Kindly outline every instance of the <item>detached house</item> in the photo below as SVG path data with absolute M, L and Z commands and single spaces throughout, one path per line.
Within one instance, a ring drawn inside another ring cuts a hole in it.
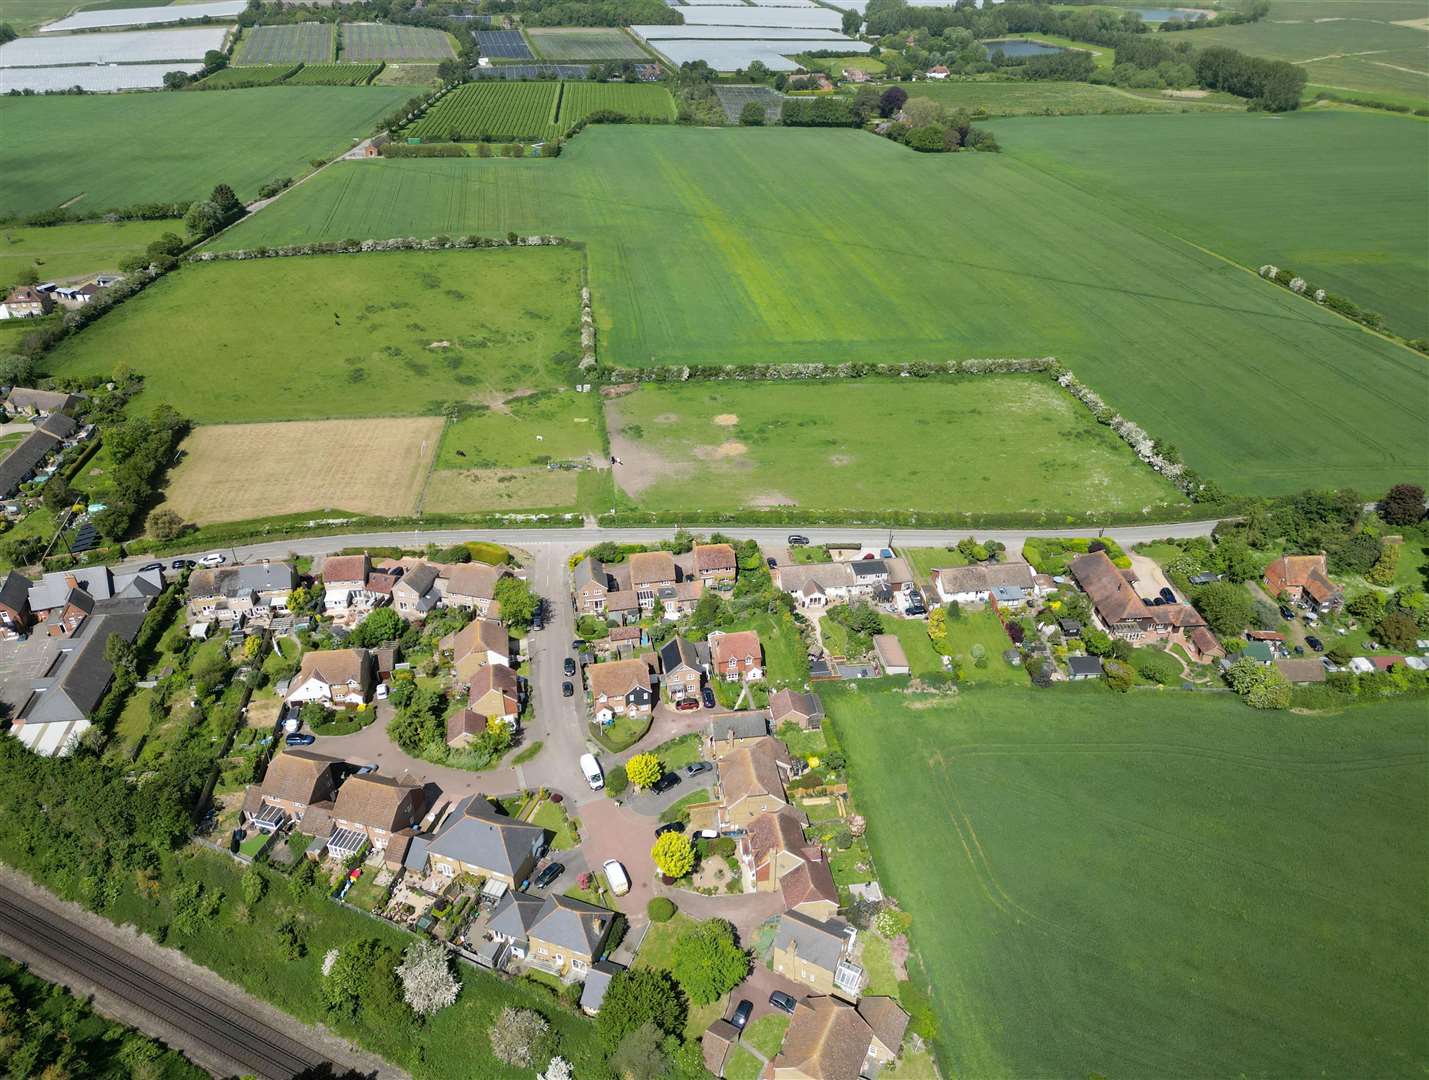
M 649 666 L 643 659 L 613 661 L 591 665 L 586 670 L 594 717 L 598 723 L 610 724 L 616 716 L 646 716 L 651 712 L 654 694 Z
M 613 923 L 614 912 L 557 893 L 544 897 L 513 891 L 504 896 L 493 911 L 488 926 L 494 935 L 511 943 L 514 954 L 525 958 L 528 963 L 561 977 L 582 975 L 594 965 Z
M 758 815 L 775 812 L 788 805 L 784 777 L 792 773 L 792 760 L 783 744 L 774 738 L 766 736 L 749 744 L 736 747 L 718 760 L 717 769 L 720 804 L 719 819 L 724 828 L 744 828 Z
M 510 575 L 505 568 L 474 562 L 451 566 L 440 576 L 439 588 L 442 594 L 441 606 L 473 608 L 480 616 L 495 615 L 499 606 L 495 599 L 495 586 L 502 578 Z
M 678 634 L 660 648 L 658 654 L 660 663 L 661 679 L 667 701 L 674 703 L 689 699 L 698 701 L 706 666 L 700 659 L 697 647 Z
M 816 843 L 809 843 L 804 836 L 802 815 L 791 807 L 785 806 L 773 812 L 761 814 L 751 819 L 738 843 L 739 858 L 747 878 L 758 892 L 780 891 L 789 909 L 820 920 L 836 915 L 839 905 L 839 894 L 823 849 Z
M 586 556 L 573 568 L 574 596 L 575 607 L 579 614 L 605 614 L 610 593 L 617 590 L 602 562 Z
M 764 674 L 761 642 L 756 631 L 739 631 L 730 633 L 714 632 L 709 635 L 712 668 L 716 676 L 731 682 L 761 680 Z
M 994 599 L 1002 606 L 1019 606 L 1031 598 L 1043 595 L 1046 590 L 1037 580 L 1037 576 L 1030 565 L 1024 562 L 990 563 L 935 570 L 934 580 L 937 593 L 941 603 L 982 604 Z
M 53 309 L 53 301 L 49 295 L 29 285 L 14 287 L 0 306 L 0 319 L 19 319 L 43 317 Z
M 70 444 L 79 427 L 69 416 L 53 413 L 37 421 L 33 430 L 28 434 L 0 460 L 0 498 L 9 498 L 26 482 L 41 472 L 49 459 Z
M 678 578 L 678 572 L 672 555 L 667 551 L 637 552 L 629 556 L 628 562 L 632 587 L 636 594 L 642 611 L 648 613 L 654 610 L 657 600 L 663 601 L 666 595 L 673 598 Z
M 514 889 L 527 879 L 547 845 L 546 829 L 499 814 L 483 796 L 473 794 L 459 803 L 430 840 L 418 839 L 408 853 L 408 867 L 430 868 L 444 877 L 455 877 L 464 873 L 498 882 L 507 889 Z M 504 889 L 489 889 L 489 895 L 499 895 Z
M 304 749 L 288 749 L 275 756 L 268 766 L 261 784 L 247 787 L 243 808 L 244 821 L 250 826 L 264 832 L 275 832 L 291 820 L 299 831 L 315 833 L 330 824 L 330 809 L 339 781 L 338 770 L 344 763 L 339 759 Z M 313 821 L 319 830 L 304 828 L 305 817 L 316 804 L 324 809 Z
M 769 1080 L 853 1080 L 876 1075 L 883 1066 L 897 1057 L 910 1018 L 891 997 L 867 997 L 855 1006 L 831 996 L 806 997 L 797 1004 L 780 1052 L 774 1058 L 763 1075 Z
M 838 994 L 851 1001 L 857 1001 L 864 979 L 864 970 L 851 959 L 858 931 L 849 924 L 839 919 L 820 920 L 798 912 L 785 912 L 781 917 L 773 944 L 772 961 L 773 970 L 822 994 Z
M 57 637 L 73 637 L 101 602 L 111 599 L 142 599 L 147 603 L 164 590 L 163 573 L 159 570 L 113 573 L 106 566 L 96 566 L 47 573 L 29 589 L 27 599 L 34 622 L 34 632 Z
M 793 722 L 807 730 L 821 729 L 824 712 L 819 698 L 813 694 L 799 692 L 787 689 L 781 689 L 770 695 L 769 707 L 772 724 L 776 730 L 786 722 Z
M 440 648 L 452 654 L 454 674 L 458 682 L 470 684 L 474 676 L 481 668 L 492 665 L 509 666 L 511 657 L 510 639 L 506 628 L 497 621 L 478 618 L 456 633 L 448 635 L 440 641 Z
M 420 563 L 409 568 L 391 587 L 392 606 L 404 619 L 411 620 L 423 617 L 441 603 L 442 595 L 438 587 L 438 572 L 431 564 Z
M 1313 555 L 1286 555 L 1276 559 L 1267 567 L 1263 578 L 1266 591 L 1273 597 L 1288 596 L 1292 602 L 1303 603 L 1313 611 L 1323 612 L 1337 608 L 1344 602 L 1343 589 L 1331 581 L 1328 575 L 1327 557 L 1323 554 Z
M 327 843 L 328 853 L 337 858 L 347 858 L 358 853 L 364 839 L 376 850 L 385 852 L 389 861 L 401 863 L 413 830 L 425 812 L 425 797 L 422 786 L 407 779 L 399 780 L 373 773 L 352 775 L 340 786 L 331 814 L 334 830 Z
M 365 554 L 344 556 L 329 556 L 323 560 L 320 573 L 324 590 L 324 609 L 328 614 L 339 615 L 352 611 L 363 613 L 390 601 L 391 582 L 386 575 L 381 575 L 382 580 L 375 583 L 370 580 L 374 577 L 369 557 Z
M 735 551 L 732 545 L 727 543 L 694 545 L 692 556 L 694 577 L 708 586 L 719 587 L 732 587 L 737 575 L 737 560 Z
M 33 620 L 28 598 L 31 582 L 17 571 L 11 569 L 0 582 L 0 640 L 12 640 L 28 633 Z
M 187 606 L 190 619 L 198 621 L 216 619 L 221 623 L 268 622 L 276 611 L 285 611 L 289 595 L 297 583 L 297 576 L 290 564 L 265 560 L 259 563 L 212 569 L 196 569 L 191 572 L 188 583 Z
M 832 603 L 845 602 L 857 594 L 863 594 L 863 587 L 857 583 L 851 564 L 847 562 L 832 562 L 828 563 L 780 566 L 773 569 L 772 576 L 775 586 L 792 595 L 801 606 L 825 607 Z
M 287 703 L 316 702 L 330 708 L 355 707 L 370 701 L 374 684 L 375 668 L 372 655 L 368 650 L 360 648 L 311 651 L 304 655 L 298 672 L 291 680 Z
M 80 399 L 68 393 L 21 387 L 12 387 L 4 402 L 4 412 L 13 417 L 24 417 L 37 418 L 59 413 L 69 414 Z
M 1068 563 L 1068 569 L 1077 584 L 1087 595 L 1091 603 L 1095 620 L 1102 629 L 1113 636 L 1130 641 L 1138 641 L 1152 631 L 1155 623 L 1150 607 L 1143 601 L 1123 574 L 1102 550 L 1077 557 Z
M 493 723 L 502 722 L 514 731 L 518 723 L 521 709 L 521 692 L 520 679 L 514 670 L 506 665 L 496 664 L 478 668 L 471 681 L 466 709 L 455 716 L 469 716 L 480 720 L 478 733 Z

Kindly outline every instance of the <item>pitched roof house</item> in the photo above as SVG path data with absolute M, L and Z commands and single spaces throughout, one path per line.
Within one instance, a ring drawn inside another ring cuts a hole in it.
M 16 492 L 22 484 L 32 478 L 50 455 L 61 447 L 66 437 L 38 426 L 0 460 L 0 498 L 8 498 Z
M 863 969 L 851 959 L 858 931 L 847 922 L 834 918 L 823 921 L 799 912 L 787 911 L 781 915 L 774 940 L 771 961 L 774 971 L 824 994 L 836 993 L 855 1002 L 865 979 Z
M 618 715 L 643 716 L 651 711 L 654 694 L 649 665 L 642 659 L 612 661 L 591 665 L 585 669 L 591 695 L 594 718 L 601 723 L 609 723 Z
M 547 842 L 547 832 L 543 828 L 508 817 L 496 811 L 484 797 L 474 794 L 462 801 L 443 822 L 426 847 L 427 865 L 443 876 L 452 877 L 466 873 L 498 880 L 513 889 L 528 878 Z
M 695 646 L 682 636 L 677 635 L 661 646 L 658 653 L 661 672 L 661 680 L 667 700 L 673 703 L 689 698 L 699 699 L 704 669 Z
M 33 620 L 28 597 L 31 581 L 16 570 L 9 570 L 0 581 L 0 640 L 13 639 L 28 632 Z
M 707 748 L 712 756 L 718 759 L 733 751 L 738 747 L 755 743 L 769 735 L 769 718 L 766 710 L 746 710 L 737 712 L 722 712 L 713 717 L 705 729 Z
M 876 1074 L 879 1068 L 896 1057 L 910 1018 L 892 999 L 884 997 L 867 998 L 855 1006 L 830 996 L 804 998 L 797 1005 L 780 1051 L 773 1059 L 765 1075 L 771 1080 L 852 1080 Z
M 282 827 L 290 818 L 300 831 L 310 831 L 304 828 L 304 819 L 313 804 L 331 804 L 338 785 L 338 767 L 344 763 L 339 759 L 305 749 L 286 749 L 274 757 L 266 769 L 262 782 L 247 788 L 243 808 L 244 820 L 261 831 L 270 832 Z M 328 814 L 323 814 L 321 820 L 324 825 L 331 820 Z
M 468 709 L 492 721 L 500 720 L 514 726 L 520 714 L 521 696 L 519 677 L 513 669 L 505 665 L 491 664 L 478 669 L 472 678 L 468 694 Z
M 772 576 L 775 586 L 792 595 L 803 606 L 824 607 L 833 602 L 845 601 L 856 595 L 866 595 L 871 591 L 872 583 L 859 583 L 849 562 L 830 562 L 826 563 L 780 566 L 773 569 Z
M 737 574 L 737 558 L 733 545 L 726 543 L 694 545 L 692 552 L 694 576 L 699 580 L 712 585 L 720 585 L 734 582 Z
M 763 678 L 763 660 L 762 647 L 757 632 L 750 630 L 725 633 L 716 631 L 710 634 L 708 641 L 710 647 L 714 674 L 728 681 L 757 681 Z
M 441 576 L 442 607 L 467 607 L 475 609 L 480 616 L 492 615 L 499 606 L 495 600 L 495 587 L 503 577 L 511 576 L 509 569 L 476 562 L 452 565 Z
M 934 580 L 939 599 L 944 603 L 956 601 L 960 603 L 987 603 L 995 594 L 1000 603 L 1010 602 L 1015 596 L 1024 599 L 1041 594 L 1045 591 L 1036 580 L 1037 576 L 1030 565 L 1024 562 L 988 563 L 934 570 Z
M 29 285 L 22 285 L 13 288 L 0 305 L 0 319 L 37 318 L 49 313 L 53 307 L 53 302 L 49 295 Z
M 821 727 L 824 714 L 820 700 L 816 695 L 787 689 L 780 689 L 771 694 L 769 701 L 769 708 L 772 722 L 776 730 L 785 722 L 794 722 L 804 729 L 817 729 Z
M 792 762 L 782 743 L 772 737 L 766 737 L 734 749 L 719 759 L 717 765 L 721 806 L 720 819 L 727 827 L 743 827 L 760 814 L 776 811 L 788 804 L 783 777 L 792 769 Z
M 477 670 L 488 665 L 509 666 L 511 655 L 509 634 L 502 623 L 478 617 L 461 630 L 442 638 L 440 645 L 441 649 L 452 652 L 453 668 L 458 682 L 470 683 Z
M 77 397 L 66 392 L 52 391 L 21 387 L 13 387 L 5 399 L 4 408 L 7 413 L 13 416 L 46 416 L 56 413 L 69 413 L 79 401 Z
M 839 893 L 821 846 L 805 840 L 803 815 L 791 807 L 785 806 L 775 811 L 757 815 L 745 826 L 745 835 L 738 840 L 739 859 L 756 892 L 781 892 L 787 907 L 818 920 L 828 919 L 836 914 L 839 906 Z
M 365 838 L 373 848 L 387 852 L 389 859 L 400 863 L 406 847 L 405 836 L 397 845 L 402 850 L 387 850 L 394 840 L 406 831 L 408 836 L 425 812 L 425 796 L 422 786 L 405 778 L 398 780 L 375 773 L 351 775 L 339 788 L 331 813 L 334 831 L 327 845 L 328 852 L 336 857 L 350 856 L 360 849 L 360 841 Z
M 1267 592 L 1273 597 L 1287 594 L 1293 602 L 1304 602 L 1314 610 L 1322 611 L 1340 606 L 1344 598 L 1343 589 L 1329 579 L 1326 555 L 1284 555 L 1271 562 L 1265 571 L 1263 580 Z
M 511 891 L 505 894 L 494 910 L 488 925 L 493 933 L 512 942 L 514 950 L 536 966 L 563 977 L 570 973 L 584 973 L 594 965 L 615 918 L 613 911 L 554 893 L 543 898 L 522 892 Z
M 1116 637 L 1134 641 L 1151 632 L 1155 624 L 1151 610 L 1103 550 L 1079 556 L 1068 563 L 1068 569 L 1080 588 L 1088 595 L 1096 621 L 1102 629 Z
M 406 569 L 404 573 L 392 587 L 391 594 L 393 607 L 405 619 L 412 620 L 423 616 L 441 603 L 442 596 L 438 586 L 438 573 L 435 567 L 426 563 L 419 563 Z
M 286 610 L 287 599 L 298 580 L 295 570 L 286 562 L 265 560 L 257 563 L 211 569 L 201 568 L 191 571 L 187 587 L 187 606 L 190 618 L 202 620 L 217 618 L 220 622 L 269 621 L 276 610 Z
M 375 664 L 369 651 L 361 648 L 310 651 L 302 657 L 299 672 L 291 679 L 287 702 L 314 701 L 331 708 L 361 705 L 369 700 L 373 689 Z

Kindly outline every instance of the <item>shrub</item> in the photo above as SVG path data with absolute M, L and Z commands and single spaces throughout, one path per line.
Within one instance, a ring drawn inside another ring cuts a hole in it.
M 629 784 L 627 772 L 623 765 L 616 764 L 606 771 L 605 780 L 605 792 L 612 798 L 618 797 L 625 792 Z
M 647 905 L 647 913 L 652 922 L 661 923 L 669 921 L 674 915 L 677 909 L 673 901 L 665 897 L 654 897 Z
M 550 1037 L 550 1023 L 536 1011 L 508 1006 L 503 1009 L 490 1029 L 489 1034 L 493 1054 L 506 1064 L 522 1068 L 532 1068 L 541 1059 L 547 1056 Z

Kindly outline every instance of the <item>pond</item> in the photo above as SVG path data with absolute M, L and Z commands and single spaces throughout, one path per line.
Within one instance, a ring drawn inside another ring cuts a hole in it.
M 1139 13 L 1145 22 L 1158 23 L 1175 18 L 1181 18 L 1191 22 L 1198 16 L 1207 13 L 1193 9 L 1147 8 L 1136 7 L 1129 10 Z
M 986 41 L 982 43 L 990 55 L 999 50 L 1008 58 L 1023 58 L 1056 54 L 1067 50 L 1060 47 L 1048 45 L 1039 42 L 1018 40 L 1007 41 Z

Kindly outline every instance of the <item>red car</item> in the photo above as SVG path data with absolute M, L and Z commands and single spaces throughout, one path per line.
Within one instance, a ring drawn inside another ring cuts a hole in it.
M 699 701 L 695 699 L 687 698 L 677 702 L 675 706 L 678 711 L 688 711 L 698 709 L 700 705 Z

